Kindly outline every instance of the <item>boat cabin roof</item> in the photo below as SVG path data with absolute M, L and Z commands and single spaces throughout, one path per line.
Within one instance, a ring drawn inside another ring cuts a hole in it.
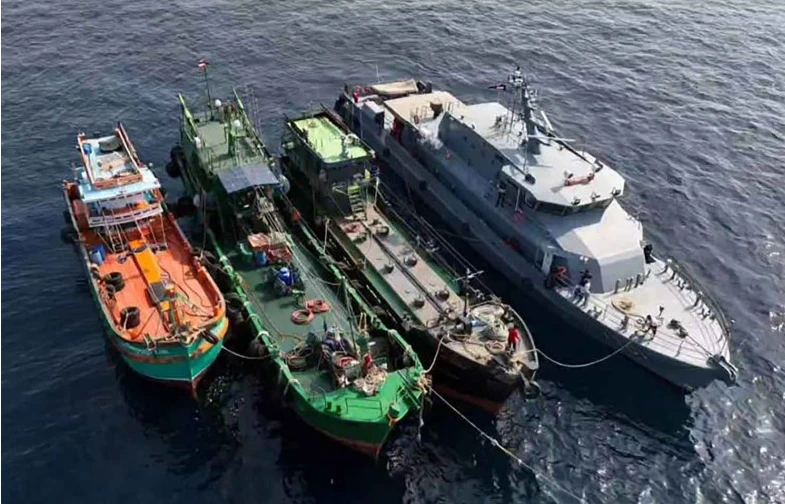
M 243 191 L 249 188 L 260 186 L 276 186 L 280 184 L 278 179 L 267 164 L 259 163 L 251 163 L 225 169 L 218 172 L 218 177 L 227 194 L 231 194 Z
M 83 163 L 76 173 L 81 198 L 85 203 L 97 202 L 145 192 L 161 187 L 158 179 L 147 166 L 139 162 L 122 126 L 118 126 L 113 135 L 87 139 L 84 134 L 79 134 L 77 140 Z
M 467 105 L 446 91 L 435 91 L 431 93 L 414 94 L 384 101 L 385 108 L 402 122 L 409 124 L 430 136 L 437 136 L 447 144 L 460 140 L 458 131 L 462 134 L 462 141 L 473 143 L 479 146 L 488 145 L 502 158 L 501 171 L 516 185 L 528 192 L 539 202 L 566 208 L 607 205 L 609 201 L 623 193 L 625 182 L 620 174 L 587 153 L 579 152 L 564 142 L 544 139 L 547 134 L 542 126 L 537 133 L 543 140 L 529 140 L 539 143 L 539 152 L 532 152 L 520 143 L 525 136 L 525 127 L 522 120 L 511 120 L 513 113 L 499 102 L 492 102 Z M 452 139 L 443 137 L 452 134 Z
M 297 119 L 289 122 L 293 127 L 323 161 L 328 164 L 359 160 L 372 156 L 371 151 L 363 145 L 353 133 L 346 133 L 339 128 L 327 114 L 318 114 L 313 116 Z
M 464 114 L 456 118 L 468 125 L 503 155 L 509 162 L 502 171 L 519 186 L 529 191 L 538 201 L 565 207 L 582 206 L 589 204 L 600 204 L 622 194 L 625 182 L 620 174 L 597 160 L 587 153 L 581 153 L 562 143 L 554 140 L 531 140 L 539 143 L 539 152 L 535 153 L 520 144 L 525 127 L 522 121 L 515 121 L 511 127 L 506 119 L 512 116 L 510 110 L 496 101 L 468 106 Z M 568 178 L 580 182 L 570 185 L 566 182 Z M 538 136 L 546 137 L 545 131 L 537 131 Z M 533 176 L 527 179 L 527 173 Z

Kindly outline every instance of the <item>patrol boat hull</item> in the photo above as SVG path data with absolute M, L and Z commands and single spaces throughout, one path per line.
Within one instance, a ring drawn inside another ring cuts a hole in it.
M 459 237 L 466 237 L 465 242 L 513 284 L 522 288 L 524 295 L 534 296 L 553 314 L 566 322 L 576 330 L 576 334 L 588 336 L 619 352 L 683 390 L 691 391 L 718 379 L 731 383 L 735 380 L 735 369 L 720 362 L 729 360 L 727 343 L 717 356 L 708 355 L 701 361 L 684 362 L 677 357 L 667 355 L 631 340 L 629 336 L 615 330 L 599 320 L 597 313 L 590 313 L 563 292 L 546 286 L 548 276 L 516 250 L 516 242 L 504 239 L 507 224 L 478 209 L 478 202 L 473 200 L 473 195 L 458 196 L 453 183 L 448 187 L 438 165 L 432 164 L 433 158 L 415 156 L 386 125 L 378 122 L 379 116 L 363 112 L 363 101 L 345 93 L 336 104 L 336 110 L 357 135 L 379 154 L 378 163 L 393 173 L 407 185 L 407 190 L 414 194 L 436 214 Z M 663 263 L 659 275 L 670 274 L 666 270 L 670 263 Z

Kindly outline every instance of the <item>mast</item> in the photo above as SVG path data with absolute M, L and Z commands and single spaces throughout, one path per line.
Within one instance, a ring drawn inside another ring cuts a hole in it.
M 528 152 L 535 154 L 540 153 L 539 142 L 537 139 L 536 126 L 532 117 L 534 109 L 533 97 L 533 93 L 521 71 L 520 66 L 517 66 L 513 74 L 509 76 L 508 81 L 513 87 L 517 97 L 519 97 L 522 107 L 522 117 L 526 130 L 525 144 Z
M 208 110 L 210 110 L 211 117 L 212 119 L 213 106 L 212 102 L 208 76 L 207 72 L 209 64 L 206 58 L 201 58 L 198 63 L 198 67 L 203 73 L 206 87 L 208 103 Z

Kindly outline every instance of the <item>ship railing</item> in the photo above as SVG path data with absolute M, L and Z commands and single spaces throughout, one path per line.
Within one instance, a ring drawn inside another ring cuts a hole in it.
M 88 225 L 92 227 L 112 225 L 120 225 L 134 222 L 141 219 L 152 217 L 159 215 L 163 212 L 161 205 L 156 203 L 148 206 L 142 209 L 116 214 L 88 217 Z
M 726 344 L 730 338 L 731 330 L 731 325 L 720 308 L 719 305 L 698 280 L 689 272 L 687 268 L 672 258 L 665 258 L 664 262 L 669 268 L 688 282 L 695 293 L 700 296 L 700 300 L 709 310 L 721 327 Z
M 646 332 L 647 328 L 638 326 L 634 319 L 641 318 L 636 316 L 622 316 L 612 304 L 599 299 L 597 295 L 592 293 L 586 293 L 582 299 L 578 299 L 575 295 L 577 284 L 562 281 L 556 289 L 558 293 L 568 301 L 572 301 L 575 306 L 598 320 L 615 325 L 612 329 L 624 334 L 623 327 L 632 331 L 630 338 L 637 333 Z M 672 331 L 662 327 L 654 336 L 659 342 L 668 346 L 676 353 L 685 351 L 682 345 L 685 340 Z M 701 357 L 709 357 L 711 353 L 693 339 L 689 338 L 696 346 L 695 351 Z

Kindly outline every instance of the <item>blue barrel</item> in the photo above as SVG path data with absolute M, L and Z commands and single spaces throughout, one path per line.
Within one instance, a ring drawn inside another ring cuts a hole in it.
M 97 265 L 102 265 L 104 261 L 104 258 L 101 253 L 97 246 L 90 251 L 89 255 L 91 262 Z
M 266 265 L 268 260 L 267 258 L 267 254 L 263 251 L 259 251 L 255 252 L 255 261 L 258 266 L 262 266 Z
M 90 144 L 83 144 L 83 150 L 86 155 L 90 155 L 92 152 L 92 148 Z
M 107 255 L 107 251 L 106 247 L 102 244 L 98 244 L 92 249 L 95 251 L 99 251 L 102 262 L 106 260 Z

